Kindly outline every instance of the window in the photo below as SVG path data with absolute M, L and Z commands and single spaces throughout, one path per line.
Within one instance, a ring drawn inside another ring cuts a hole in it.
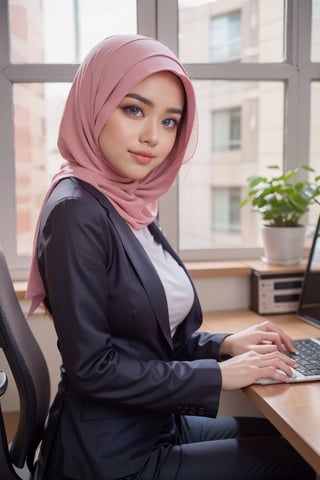
M 236 11 L 224 16 L 213 18 L 211 21 L 211 62 L 226 62 L 239 60 L 241 56 L 241 22 L 240 11 Z
M 229 243 L 229 238 L 227 234 L 231 234 L 240 230 L 240 217 L 239 204 L 241 197 L 241 189 L 236 187 L 235 188 L 229 187 L 224 188 L 219 187 L 212 189 L 212 228 L 213 234 L 219 234 L 223 237 L 223 241 Z
M 246 178 L 259 172 L 267 174 L 267 164 L 281 164 L 283 156 L 284 120 L 284 86 L 282 82 L 207 81 L 199 80 L 194 82 L 198 101 L 199 139 L 196 153 L 190 165 L 185 166 L 179 182 L 179 245 L 184 254 L 191 254 L 210 250 L 210 256 L 219 252 L 228 245 L 227 256 L 231 249 L 254 247 L 260 244 L 259 225 L 259 216 L 251 211 L 250 207 L 240 210 L 238 202 L 238 212 L 240 220 L 240 226 L 226 242 L 224 236 L 212 235 L 211 208 L 212 189 L 238 188 L 244 198 L 247 187 Z M 234 107 L 237 102 L 242 107 Z M 232 108 L 222 108 L 232 104 Z
M 15 167 L 16 199 L 16 229 L 17 255 L 22 256 L 30 256 L 34 232 L 40 206 L 44 195 L 48 187 L 52 177 L 59 170 L 61 159 L 56 144 L 59 124 L 66 97 L 70 87 L 70 83 L 13 83 L 13 108 Z
M 136 33 L 137 17 L 137 7 L 135 1 L 127 0 L 120 0 L 116 2 L 107 2 L 103 0 L 48 0 L 33 2 L 26 0 L 9 0 L 11 50 L 10 54 L 12 63 L 71 63 L 80 62 L 91 48 L 106 36 L 118 33 Z
M 0 4 L 0 139 L 1 164 L 0 187 L 0 244 L 4 248 L 13 278 L 26 278 L 29 265 L 32 239 L 39 206 L 52 175 L 61 166 L 56 146 L 57 130 L 65 99 L 78 64 L 93 44 L 106 36 L 118 32 L 136 32 L 157 38 L 178 53 L 193 81 L 197 97 L 199 126 L 199 143 L 194 159 L 184 166 L 176 184 L 160 202 L 159 218 L 163 228 L 174 247 L 185 260 L 245 258 L 259 258 L 262 252 L 258 216 L 246 208 L 239 210 L 238 205 L 247 188 L 246 177 L 256 173 L 265 173 L 267 164 L 276 163 L 286 169 L 303 164 L 311 164 L 320 174 L 319 137 L 320 68 L 319 27 L 320 0 L 190 0 L 119 0 L 115 2 L 100 0 L 64 0 L 33 2 L 26 0 L 2 0 Z M 308 228 L 311 232 L 319 212 L 315 207 L 308 217 Z M 55 12 L 62 10 L 65 14 L 54 22 Z
M 212 113 L 212 141 L 213 151 L 216 152 L 230 150 L 239 150 L 241 147 L 241 111 L 239 107 L 226 110 L 218 111 Z
M 221 233 L 222 220 L 215 224 L 213 214 L 213 203 L 223 205 L 224 220 L 228 209 L 227 192 L 237 188 L 242 199 L 245 195 L 247 187 L 246 178 L 251 175 L 267 173 L 268 164 L 276 164 L 285 169 L 314 162 L 313 166 L 320 172 L 320 162 L 317 153 L 317 136 L 310 142 L 310 125 L 314 132 L 318 123 L 316 108 L 319 92 L 312 84 L 320 80 L 319 64 L 311 62 L 319 61 L 317 35 L 319 0 L 306 0 L 302 6 L 300 2 L 272 0 L 258 0 L 214 1 L 180 0 L 178 16 L 179 34 L 179 53 L 192 77 L 196 89 L 199 113 L 199 139 L 198 148 L 193 161 L 179 181 L 176 191 L 179 203 L 179 225 L 177 241 L 184 259 L 259 258 L 261 254 L 260 217 L 250 210 L 250 206 L 238 210 L 239 218 L 239 229 L 228 235 L 228 242 Z M 310 212 L 307 221 L 310 231 L 314 222 L 314 215 Z

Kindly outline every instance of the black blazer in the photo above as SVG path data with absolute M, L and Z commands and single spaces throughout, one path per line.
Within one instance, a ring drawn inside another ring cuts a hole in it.
M 217 361 L 224 334 L 195 333 L 202 321 L 202 313 L 196 291 L 193 305 L 186 318 L 171 338 L 165 293 L 157 273 L 141 245 L 127 224 L 103 195 L 89 184 L 74 178 L 61 180 L 49 197 L 42 216 L 38 240 L 38 264 L 47 295 L 47 305 L 52 314 L 61 354 L 64 374 L 60 389 L 51 411 L 49 425 L 43 447 L 50 445 L 50 462 L 56 469 L 73 478 L 103 480 L 119 478 L 139 470 L 149 455 L 161 431 L 173 414 L 215 416 L 218 408 L 221 388 L 221 374 Z M 149 228 L 154 236 L 181 266 L 180 261 L 155 221 Z

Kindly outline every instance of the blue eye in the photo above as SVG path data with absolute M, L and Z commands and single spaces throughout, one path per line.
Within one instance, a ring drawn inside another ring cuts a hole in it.
M 178 122 L 174 119 L 168 119 L 170 118 L 163 120 L 163 122 L 162 122 L 166 127 L 171 128 L 175 128 L 178 124 Z
M 127 107 L 123 107 L 123 110 L 128 113 L 128 114 L 133 116 L 137 116 L 142 114 L 142 112 L 140 108 L 136 106 L 125 106 Z

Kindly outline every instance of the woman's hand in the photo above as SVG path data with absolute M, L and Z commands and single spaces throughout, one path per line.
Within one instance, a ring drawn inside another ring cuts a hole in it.
M 250 327 L 239 332 L 226 337 L 221 345 L 220 351 L 220 355 L 226 355 L 237 356 L 249 351 L 253 351 L 259 353 L 269 353 L 277 351 L 282 352 L 285 350 L 295 353 L 295 349 L 288 335 L 287 335 L 279 328 L 269 321 L 265 321 L 261 323 Z
M 277 350 L 267 353 L 258 353 L 254 351 L 250 351 L 234 357 L 220 363 L 222 379 L 222 390 L 235 390 L 252 384 L 263 378 L 267 377 L 280 382 L 291 383 L 291 368 L 296 365 L 295 361 L 285 354 Z

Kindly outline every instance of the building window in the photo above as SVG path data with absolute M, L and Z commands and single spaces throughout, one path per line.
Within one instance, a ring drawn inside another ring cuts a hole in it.
M 213 232 L 238 233 L 240 230 L 240 217 L 239 206 L 241 191 L 241 189 L 237 187 L 213 187 L 211 191 L 212 203 L 212 228 Z
M 241 56 L 241 15 L 239 10 L 225 15 L 217 17 L 211 19 L 211 30 L 210 34 L 211 46 L 211 62 L 230 62 L 239 60 Z
M 241 110 L 239 107 L 218 111 L 212 113 L 212 148 L 214 152 L 228 151 L 233 150 L 239 150 L 241 147 Z

